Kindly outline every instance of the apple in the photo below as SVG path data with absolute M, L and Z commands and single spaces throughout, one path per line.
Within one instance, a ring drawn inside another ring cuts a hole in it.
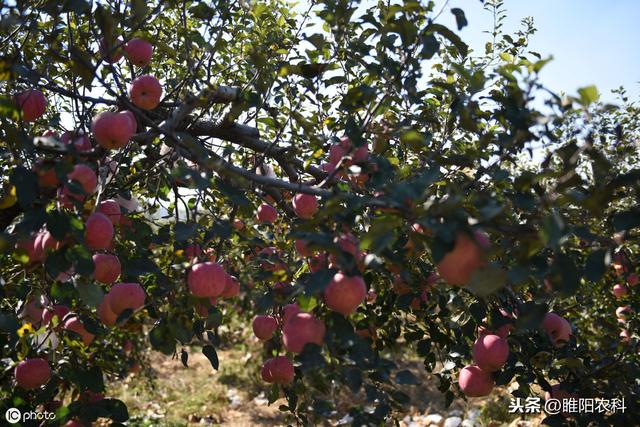
M 226 273 L 225 287 L 223 291 L 219 296 L 221 298 L 232 298 L 238 296 L 240 292 L 240 284 L 237 278 Z
M 187 283 L 191 293 L 197 297 L 217 297 L 222 294 L 226 286 L 226 273 L 221 265 L 213 262 L 204 262 L 193 266 L 187 277 Z
M 619 335 L 620 338 L 622 342 L 626 342 L 625 343 L 630 341 L 631 336 L 628 331 L 627 329 L 622 329 Z
M 326 255 L 322 253 L 323 254 L 318 254 L 311 256 L 311 257 L 308 261 L 309 268 L 311 272 L 316 272 L 322 269 L 327 267 L 327 259 Z
M 123 40 L 119 37 L 113 41 L 109 41 L 104 38 L 100 40 L 99 47 L 99 52 L 105 62 L 110 63 L 117 63 L 121 59 L 123 55 L 122 46 Z
M 544 315 L 542 323 L 542 327 L 546 332 L 554 347 L 561 347 L 569 340 L 572 333 L 572 329 L 570 324 L 567 320 L 555 313 L 551 312 Z
M 139 108 L 146 110 L 151 110 L 155 108 L 159 105 L 162 94 L 162 87 L 159 82 L 158 79 L 150 75 L 144 75 L 136 78 L 131 84 L 129 88 L 129 96 L 133 104 Z
M 77 152 L 87 152 L 91 150 L 92 146 L 88 135 L 85 134 L 81 131 L 67 131 L 62 135 L 60 139 L 62 143 L 68 145 L 72 144 Z
M 355 257 L 357 256 L 359 249 L 359 243 L 357 238 L 350 232 L 345 232 L 347 233 L 343 233 L 334 239 L 334 243 L 343 251 L 349 253 Z
M 296 239 L 294 243 L 295 248 L 298 253 L 302 256 L 305 257 L 314 255 L 313 254 L 313 250 L 308 247 L 308 243 L 306 240 L 300 239 Z
M 184 254 L 187 259 L 192 259 L 197 258 L 202 255 L 203 252 L 201 246 L 198 244 L 189 244 L 184 250 Z
M 34 297 L 33 296 L 29 297 L 24 305 L 20 316 L 27 321 L 35 325 L 39 325 L 41 321 L 45 307 L 49 302 L 46 296 L 42 295 Z
M 47 105 L 47 101 L 43 93 L 39 90 L 35 89 L 31 89 L 20 93 L 15 96 L 15 99 L 17 106 L 22 112 L 22 120 L 26 122 L 30 122 L 34 121 L 40 117 L 45 113 Z
M 109 292 L 110 296 L 109 299 L 109 306 L 112 312 L 119 316 L 124 311 L 128 309 L 135 311 L 143 307 L 145 300 L 145 293 L 142 287 L 137 283 L 118 283 L 113 285 Z
M 461 232 L 457 235 L 453 249 L 447 253 L 437 264 L 436 268 L 440 277 L 451 285 L 460 286 L 467 284 L 470 280 L 475 270 L 485 265 L 484 250 L 477 241 L 465 233 Z
M 244 227 L 244 222 L 241 220 L 237 218 L 235 218 L 232 223 L 232 225 L 237 231 L 241 231 Z
M 44 325 L 48 325 L 54 317 L 57 317 L 57 324 L 62 324 L 65 317 L 70 311 L 68 307 L 64 305 L 55 305 L 52 307 L 45 308 L 42 314 L 42 321 Z
M 259 315 L 254 318 L 252 325 L 252 328 L 255 336 L 259 339 L 265 341 L 271 339 L 278 326 L 277 321 L 274 317 L 265 315 Z
M 49 231 L 46 231 L 42 233 L 40 241 L 41 246 L 43 255 L 46 256 L 49 252 L 57 250 L 61 247 L 61 242 L 57 241 Z
M 463 393 L 468 397 L 482 397 L 490 394 L 494 386 L 494 381 L 491 373 L 483 370 L 479 367 L 475 365 L 469 365 L 462 369 L 459 374 L 458 383 Z
M 133 342 L 130 340 L 126 340 L 123 346 L 123 351 L 127 354 L 131 353 L 134 347 Z
M 94 279 L 99 282 L 105 284 L 110 284 L 115 282 L 121 274 L 121 264 L 118 257 L 114 255 L 102 253 L 97 253 L 92 256 L 94 267 Z
M 623 284 L 615 284 L 613 288 L 613 293 L 616 298 L 619 299 L 623 298 L 624 296 L 628 294 L 628 288 Z
M 55 170 L 55 166 L 53 163 L 43 159 L 39 159 L 35 162 L 34 169 L 38 177 L 38 186 L 45 188 L 54 188 L 59 186 L 60 182 L 58 178 Z
M 302 312 L 293 315 L 284 323 L 283 332 L 283 344 L 287 350 L 296 353 L 302 352 L 304 347 L 307 343 L 314 343 L 320 345 L 323 343 L 326 330 L 324 322 L 311 314 Z
M 78 164 L 74 166 L 71 172 L 67 174 L 67 179 L 70 181 L 76 181 L 81 187 L 86 195 L 90 195 L 94 193 L 96 189 L 98 181 L 95 173 L 89 166 L 82 164 Z M 77 199 L 79 200 L 82 198 L 78 194 Z
M 299 218 L 305 219 L 309 219 L 313 217 L 318 210 L 318 201 L 315 195 L 300 193 L 294 196 L 292 202 L 294 211 Z
M 345 316 L 347 316 L 355 312 L 357 308 L 365 299 L 367 295 L 367 287 L 362 277 L 358 276 L 346 276 L 343 272 L 339 272 L 334 275 L 332 280 L 326 288 L 324 292 L 324 298 L 328 308 Z
M 279 356 L 266 360 L 261 370 L 261 376 L 265 382 L 278 384 L 290 384 L 293 380 L 295 375 L 293 363 L 287 356 Z
M 501 369 L 508 359 L 509 353 L 509 348 L 507 340 L 500 337 L 499 335 L 487 334 L 479 337 L 474 344 L 473 349 L 473 355 L 474 363 L 483 370 L 489 372 L 493 372 Z
M 261 223 L 265 223 L 270 224 L 276 221 L 277 216 L 277 212 L 275 208 L 267 203 L 262 203 L 259 207 L 257 211 L 257 220 Z
M 116 201 L 112 199 L 106 199 L 98 204 L 97 211 L 107 216 L 110 220 L 114 226 L 119 225 L 122 216 L 121 211 L 120 205 Z
M 626 315 L 631 313 L 632 311 L 631 307 L 629 306 L 621 306 L 616 309 L 615 313 L 619 323 L 625 323 L 626 321 Z
M 41 245 L 36 246 L 37 240 L 39 239 L 39 235 L 35 235 L 23 240 L 19 241 L 16 246 L 19 249 L 21 249 L 26 252 L 28 258 L 30 263 L 42 261 L 43 254 L 41 250 Z
M 567 407 L 568 403 L 565 403 L 566 400 L 572 399 L 576 399 L 578 397 L 574 394 L 570 393 L 562 388 L 562 384 L 556 384 L 551 387 L 551 391 L 545 391 L 544 397 L 545 401 L 551 399 L 551 398 L 556 399 L 562 402 L 562 408 Z M 562 415 L 566 417 L 570 415 L 570 414 L 566 412 L 562 412 Z
M 80 421 L 79 420 L 74 418 L 68 421 L 64 424 L 63 423 L 62 427 L 86 427 L 85 424 Z
M 20 362 L 16 367 L 14 373 L 17 384 L 22 388 L 28 390 L 36 389 L 49 382 L 51 375 L 51 370 L 47 360 L 40 358 L 27 358 Z
M 104 296 L 98 308 L 97 313 L 99 318 L 101 322 L 107 326 L 114 326 L 116 323 L 118 315 L 112 311 L 110 306 L 111 302 L 110 303 L 111 294 L 107 292 Z
M 331 146 L 329 154 L 329 162 L 335 167 L 345 155 L 350 155 L 352 159 L 342 163 L 347 167 L 355 163 L 363 163 L 368 159 L 369 153 L 368 147 L 366 144 L 356 148 L 353 152 L 351 152 L 353 145 L 351 141 L 348 137 L 343 137 L 340 142 Z
M 291 318 L 294 315 L 301 312 L 301 310 L 298 304 L 296 303 L 292 303 L 283 307 L 283 324 L 286 324 Z
M 67 316 L 67 320 L 64 322 L 64 329 L 79 334 L 84 344 L 88 346 L 93 342 L 95 336 L 87 331 L 78 316 L 75 315 L 71 317 Z
M 105 111 L 93 117 L 91 124 L 91 130 L 97 143 L 106 150 L 117 149 L 124 147 L 129 141 L 135 132 L 137 126 L 132 112 L 126 111 L 117 112 Z
M 627 281 L 628 285 L 632 287 L 636 286 L 639 282 L 639 278 L 638 274 L 634 273 L 632 273 L 627 276 Z
M 142 67 L 147 66 L 150 62 L 152 57 L 153 51 L 153 47 L 150 43 L 145 40 L 138 38 L 134 38 L 127 42 L 124 46 L 124 50 L 126 55 L 131 62 L 138 67 Z
M 85 224 L 85 242 L 88 247 L 95 250 L 102 249 L 107 249 L 110 247 L 114 234 L 114 228 L 110 219 L 105 215 L 99 212 L 95 212 L 90 215 Z

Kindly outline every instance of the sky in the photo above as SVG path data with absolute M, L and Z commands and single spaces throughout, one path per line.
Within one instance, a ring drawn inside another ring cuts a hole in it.
M 640 4 L 639 0 L 505 0 L 507 15 L 504 28 L 505 33 L 510 34 L 518 29 L 522 18 L 532 16 L 538 30 L 531 40 L 530 48 L 545 57 L 553 56 L 553 60 L 541 72 L 541 81 L 552 90 L 574 96 L 578 88 L 596 84 L 604 102 L 615 102 L 615 96 L 610 91 L 622 85 L 626 88 L 631 100 L 640 101 Z M 450 0 L 447 8 L 458 7 L 464 10 L 469 24 L 458 33 L 475 50 L 482 52 L 489 36 L 482 31 L 492 29 L 492 15 L 483 10 L 481 0 Z M 455 19 L 451 13 L 443 13 L 438 21 L 455 29 Z M 437 5 L 443 4 L 445 0 L 438 0 Z

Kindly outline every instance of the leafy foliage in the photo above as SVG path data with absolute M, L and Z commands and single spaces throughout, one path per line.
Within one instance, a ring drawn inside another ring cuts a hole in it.
M 38 391 L 23 390 L 10 374 L 1 377 L 2 404 L 28 410 L 40 405 L 56 409 L 60 420 L 109 418 L 119 424 L 129 419 L 126 407 L 116 399 L 87 399 L 87 392 L 103 393 L 105 384 L 140 368 L 149 347 L 189 363 L 185 346 L 198 343 L 214 369 L 218 369 L 219 328 L 233 311 L 245 317 L 248 325 L 256 313 L 277 317 L 279 330 L 264 344 L 264 359 L 287 353 L 295 363 L 293 383 L 273 386 L 270 400 L 286 396 L 284 407 L 301 424 L 317 423 L 334 410 L 333 392 L 347 389 L 365 399 L 350 409 L 354 424 L 382 424 L 410 402 L 396 385 L 417 384 L 417 376 L 398 365 L 394 355 L 412 349 L 437 376 L 446 402 L 459 395 L 458 372 L 473 359 L 471 348 L 481 329 L 494 331 L 509 324 L 509 359 L 493 377 L 497 385 L 518 384 L 513 396 L 524 397 L 551 390 L 552 383 L 582 397 L 625 397 L 626 412 L 575 415 L 560 422 L 629 425 L 639 410 L 638 295 L 632 284 L 638 273 L 640 109 L 619 89 L 620 106 L 602 105 L 596 87 L 579 88 L 575 97 L 562 97 L 544 89 L 538 78 L 548 60 L 527 48 L 535 29 L 528 19 L 514 36 L 502 33 L 503 3 L 496 0 L 484 2 L 496 21 L 484 53 L 472 51 L 458 34 L 473 18 L 453 8 L 457 29 L 442 25 L 432 2 L 379 2 L 371 6 L 351 1 L 324 0 L 293 8 L 283 0 L 269 2 L 79 1 L 2 4 L 0 78 L 4 94 L 39 88 L 47 97 L 46 113 L 31 123 L 13 98 L 0 97 L 0 160 L 4 173 L 0 205 L 2 294 L 0 321 L 3 372 L 10 372 L 20 360 L 37 356 L 49 359 L 54 378 Z M 95 280 L 94 250 L 85 243 L 85 220 L 101 201 L 115 199 L 122 213 L 112 244 L 100 251 L 116 254 L 123 266 L 119 281 L 140 284 L 146 296 L 144 305 L 116 313 L 115 326 L 105 324 L 98 311 L 111 287 Z M 489 261 L 463 286 L 451 286 L 434 278 L 439 264 L 455 249 L 457 236 L 482 230 L 492 244 L 482 251 Z M 283 346 L 284 307 L 293 302 L 323 321 L 327 329 L 323 344 L 308 344 L 295 356 Z M 240 296 L 209 298 L 194 296 L 185 280 L 192 265 L 214 260 L 241 283 Z M 91 119 L 104 111 L 133 111 L 135 133 L 123 148 L 108 151 L 95 142 Z M 363 277 L 370 292 L 354 314 L 344 316 L 330 309 L 325 297 L 337 271 Z M 157 76 L 164 92 L 158 108 L 142 110 L 128 96 L 127 86 L 142 73 Z M 69 307 L 95 339 L 88 345 L 64 327 L 67 317 L 44 324 L 39 309 L 59 305 Z M 148 40 L 154 47 L 151 63 L 140 69 L 126 59 L 108 63 L 133 37 Z M 540 324 L 549 310 L 570 320 L 572 335 L 567 345 L 555 347 Z M 290 201 L 296 193 L 317 195 L 321 208 L 309 219 L 298 218 Z M 97 175 L 97 189 L 90 193 L 68 175 L 77 164 L 87 164 Z M 278 218 L 271 224 L 256 220 L 256 210 L 264 202 L 277 206 Z M 35 259 L 34 241 L 46 231 L 59 243 Z M 90 136 L 90 151 L 62 141 L 66 130 Z M 330 169 L 326 160 L 346 136 L 351 146 Z M 611 293 L 613 285 L 627 282 L 628 292 L 619 302 Z M 316 257 L 302 256 L 293 243 L 303 239 Z M 624 317 L 615 315 L 618 304 L 630 307 Z M 361 147 L 367 147 L 366 160 L 355 159 Z

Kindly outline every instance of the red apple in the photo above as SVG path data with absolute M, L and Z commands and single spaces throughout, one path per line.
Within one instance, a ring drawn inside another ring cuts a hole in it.
M 294 211 L 299 218 L 305 219 L 309 219 L 313 217 L 318 210 L 318 204 L 317 197 L 314 195 L 299 193 L 294 196 L 292 202 Z
M 295 375 L 293 363 L 287 356 L 279 356 L 266 360 L 261 370 L 261 376 L 265 382 L 278 384 L 290 384 L 293 380 Z
M 309 268 L 311 272 L 316 272 L 324 268 L 327 268 L 327 259 L 326 255 L 322 253 L 323 254 L 317 254 L 312 256 L 308 261 Z
M 454 248 L 450 251 L 438 262 L 437 267 L 439 276 L 448 283 L 452 285 L 461 286 L 467 284 L 470 280 L 475 270 L 485 265 L 483 250 L 476 241 L 466 234 L 461 232 L 457 235 Z
M 68 172 L 67 179 L 70 181 L 76 181 L 82 188 L 86 195 L 90 195 L 94 193 L 96 189 L 98 180 L 96 175 L 94 171 L 88 166 L 83 164 L 77 164 L 69 174 Z M 80 200 L 81 199 L 80 195 L 77 195 L 76 199 Z
M 494 381 L 491 375 L 491 373 L 483 370 L 479 367 L 475 365 L 469 365 L 462 369 L 459 374 L 458 383 L 464 394 L 468 397 L 482 397 L 490 394 L 494 386 Z
M 479 337 L 474 344 L 473 349 L 473 358 L 476 365 L 485 371 L 492 372 L 501 369 L 508 359 L 509 353 L 509 348 L 507 340 L 495 335 L 487 334 Z
M 187 277 L 187 283 L 192 294 L 197 297 L 218 297 L 224 290 L 226 286 L 226 273 L 223 268 L 219 264 L 212 262 L 204 262 L 193 266 Z
M 68 307 L 64 305 L 56 305 L 49 308 L 45 308 L 42 314 L 42 321 L 44 325 L 48 325 L 54 317 L 57 317 L 57 324 L 62 324 L 65 317 L 70 311 Z
M 296 303 L 292 303 L 283 307 L 283 324 L 286 324 L 291 318 L 294 315 L 301 312 L 301 310 L 298 304 Z
M 240 292 L 240 284 L 237 278 L 228 274 L 226 276 L 225 287 L 223 291 L 219 296 L 221 298 L 232 298 L 238 296 Z
M 306 240 L 300 239 L 296 239 L 294 245 L 296 250 L 300 255 L 305 257 L 314 255 L 313 254 L 313 250 L 308 247 L 308 243 Z
M 68 131 L 63 134 L 61 138 L 61 142 L 68 145 L 72 143 L 76 151 L 81 152 L 87 152 L 91 150 L 92 146 L 88 135 L 85 134 L 81 131 Z
M 616 298 L 619 299 L 623 298 L 628 293 L 628 289 L 625 285 L 621 284 L 615 284 L 613 288 L 613 293 Z
M 34 170 L 38 177 L 38 186 L 46 188 L 54 188 L 60 185 L 60 182 L 56 174 L 55 168 L 55 164 L 51 162 L 46 161 L 42 159 L 38 159 L 34 166 Z
M 271 339 L 278 326 L 276 319 L 274 317 L 265 315 L 259 315 L 254 318 L 252 325 L 252 328 L 255 336 L 261 340 L 265 341 Z
M 124 147 L 129 142 L 136 129 L 135 118 L 132 119 L 133 114 L 129 111 L 114 112 L 106 111 L 99 114 L 92 119 L 91 126 L 91 130 L 97 143 L 106 150 L 117 149 Z
M 99 282 L 105 284 L 110 284 L 115 282 L 121 274 L 121 264 L 118 257 L 114 255 L 101 253 L 93 254 L 94 272 L 94 279 Z
M 285 348 L 289 351 L 296 353 L 302 352 L 304 347 L 307 343 L 314 343 L 322 346 L 326 329 L 324 322 L 309 313 L 296 313 L 284 324 L 283 331 L 283 341 Z
M 20 362 L 16 367 L 14 373 L 17 384 L 22 388 L 28 390 L 36 389 L 49 382 L 51 375 L 51 370 L 47 360 L 40 358 L 27 358 Z
M 546 332 L 554 347 L 561 347 L 569 340 L 572 333 L 572 329 L 570 324 L 567 320 L 553 312 L 548 312 L 544 317 L 542 323 L 542 327 Z
M 87 220 L 85 226 L 85 242 L 88 247 L 95 250 L 102 249 L 107 249 L 110 247 L 114 234 L 114 228 L 112 223 L 107 216 L 99 212 L 92 213 Z
M 103 38 L 99 44 L 99 50 L 100 54 L 105 62 L 110 63 L 116 63 L 121 59 L 123 55 L 122 46 L 123 41 L 120 37 L 113 41 L 108 41 Z
M 355 312 L 358 306 L 365 300 L 367 293 L 367 287 L 362 277 L 358 276 L 346 276 L 343 272 L 336 273 L 324 292 L 324 298 L 327 305 L 330 309 L 343 315 L 347 316 Z
M 34 121 L 43 115 L 46 111 L 47 103 L 45 96 L 40 90 L 32 89 L 20 93 L 15 96 L 15 100 L 18 107 L 21 111 L 23 121 L 28 122 Z
M 237 218 L 235 218 L 232 224 L 235 230 L 236 229 L 238 231 L 242 230 L 244 227 L 244 222 L 241 220 Z
M 270 224 L 276 221 L 277 216 L 277 212 L 275 208 L 268 204 L 264 203 L 260 205 L 257 211 L 257 220 L 262 223 L 266 223 Z
M 162 87 L 159 82 L 158 79 L 150 75 L 144 75 L 136 78 L 131 84 L 129 90 L 129 96 L 133 104 L 142 109 L 147 110 L 151 110 L 155 108 L 159 105 L 162 94 Z
M 153 47 L 150 43 L 145 40 L 138 38 L 132 39 L 124 45 L 124 49 L 125 53 L 130 61 L 135 65 L 139 67 L 147 66 L 150 62 L 152 57 L 153 51 Z
M 116 201 L 112 199 L 101 201 L 97 207 L 97 211 L 107 216 L 110 220 L 114 226 L 119 225 L 121 218 L 121 210 L 120 206 Z
M 145 293 L 143 288 L 137 283 L 118 283 L 113 286 L 109 292 L 110 295 L 109 300 L 109 306 L 112 312 L 119 315 L 127 309 L 131 309 L 135 311 L 143 307 L 145 300 Z
M 639 281 L 639 279 L 638 274 L 634 273 L 632 273 L 627 276 L 627 282 L 629 286 L 633 287 L 637 285 Z
M 64 329 L 73 332 L 77 333 L 81 338 L 84 344 L 88 346 L 93 342 L 95 336 L 87 331 L 78 316 L 73 316 L 71 317 L 67 316 L 67 319 L 64 324 Z
M 97 314 L 101 322 L 107 326 L 114 326 L 116 323 L 118 315 L 111 310 L 110 303 L 111 305 L 110 301 L 111 293 L 106 293 L 103 298 L 98 308 Z

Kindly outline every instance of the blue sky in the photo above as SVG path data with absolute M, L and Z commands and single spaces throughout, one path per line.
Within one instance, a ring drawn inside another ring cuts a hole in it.
M 614 98 L 610 90 L 624 85 L 632 100 L 640 100 L 640 10 L 640 0 L 506 0 L 507 18 L 504 29 L 505 33 L 513 33 L 519 28 L 521 19 L 527 16 L 532 16 L 538 31 L 531 40 L 531 48 L 545 56 L 553 55 L 554 60 L 543 69 L 540 80 L 553 90 L 575 95 L 577 88 L 593 84 L 597 86 L 604 102 L 613 102 Z M 465 11 L 469 25 L 460 31 L 462 38 L 476 50 L 483 51 L 488 35 L 481 32 L 492 28 L 492 16 L 483 10 L 481 0 L 451 0 L 447 8 L 460 7 Z M 447 12 L 438 20 L 454 28 L 455 24 L 453 16 Z

